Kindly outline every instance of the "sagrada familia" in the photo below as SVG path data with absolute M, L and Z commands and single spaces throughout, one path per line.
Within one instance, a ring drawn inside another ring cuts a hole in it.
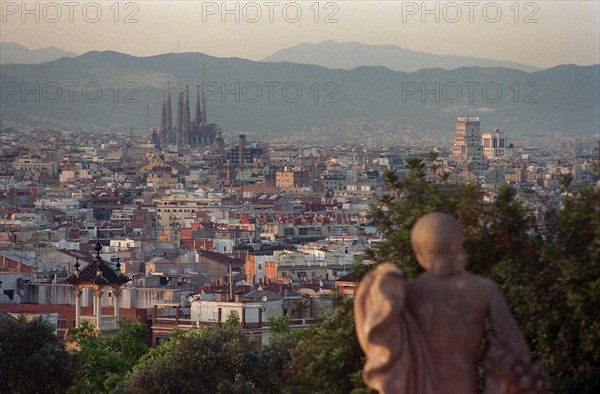
M 171 87 L 169 81 L 165 100 L 165 93 L 163 88 L 161 104 L 161 116 L 160 127 L 157 134 L 155 131 L 152 135 L 152 142 L 163 148 L 169 145 L 175 145 L 180 149 L 186 146 L 192 147 L 207 146 L 213 144 L 219 132 L 216 124 L 206 124 L 206 116 L 205 91 L 200 89 L 200 85 L 197 85 L 197 94 L 194 120 L 191 119 L 190 112 L 189 85 L 185 85 L 185 91 L 183 91 L 180 84 L 178 85 L 177 103 L 177 107 L 175 115 L 175 126 L 173 127 L 172 117 L 171 94 Z

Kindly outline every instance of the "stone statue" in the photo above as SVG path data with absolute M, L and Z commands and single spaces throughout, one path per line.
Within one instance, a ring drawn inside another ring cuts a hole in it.
M 477 363 L 486 321 L 491 326 L 494 338 L 488 345 L 484 359 L 486 393 L 548 393 L 548 384 L 538 363 L 532 363 L 527 344 L 510 312 L 502 291 L 494 282 L 466 271 L 467 256 L 463 248 L 463 236 L 459 225 L 451 215 L 432 212 L 420 218 L 412 228 L 411 241 L 417 260 L 426 272 L 413 281 L 405 281 L 401 271 L 393 263 L 383 263 L 364 277 L 356 293 L 354 303 L 357 338 L 367 357 L 362 377 L 369 387 L 382 393 L 477 393 Z

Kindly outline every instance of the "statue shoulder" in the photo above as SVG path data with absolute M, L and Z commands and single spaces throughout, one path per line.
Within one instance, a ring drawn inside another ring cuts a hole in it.
M 361 283 L 362 291 L 363 294 L 368 289 L 370 293 L 378 293 L 387 297 L 394 298 L 399 297 L 403 302 L 405 290 L 405 282 L 403 273 L 398 266 L 390 262 L 382 263 L 364 277 Z
M 498 284 L 492 280 L 488 278 L 475 274 L 465 271 L 465 274 L 473 284 L 483 291 L 487 291 L 491 294 L 502 293 L 502 291 Z

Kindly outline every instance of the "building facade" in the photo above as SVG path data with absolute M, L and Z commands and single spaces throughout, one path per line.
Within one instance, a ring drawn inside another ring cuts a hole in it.
M 483 154 L 483 149 L 480 131 L 480 121 L 479 117 L 469 118 L 471 117 L 458 117 L 456 125 L 456 133 L 455 142 L 453 146 L 452 153 L 454 157 L 463 161 L 467 164 L 469 170 L 476 172 L 484 170 L 488 167 Z
M 512 146 L 508 142 L 508 138 L 498 128 L 494 132 L 490 133 L 485 133 L 482 135 L 483 147 L 483 151 L 484 157 L 488 160 L 499 159 L 510 155 L 511 150 Z

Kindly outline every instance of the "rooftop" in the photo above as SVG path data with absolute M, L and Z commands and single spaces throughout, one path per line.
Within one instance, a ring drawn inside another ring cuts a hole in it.
M 76 265 L 76 272 L 69 276 L 64 282 L 74 285 L 85 284 L 110 285 L 123 284 L 132 280 L 129 277 L 123 274 L 119 271 L 115 271 L 100 258 L 100 251 L 102 250 L 102 246 L 98 240 L 95 250 L 96 250 L 97 254 L 93 261 L 87 265 L 78 273 L 78 261 Z

